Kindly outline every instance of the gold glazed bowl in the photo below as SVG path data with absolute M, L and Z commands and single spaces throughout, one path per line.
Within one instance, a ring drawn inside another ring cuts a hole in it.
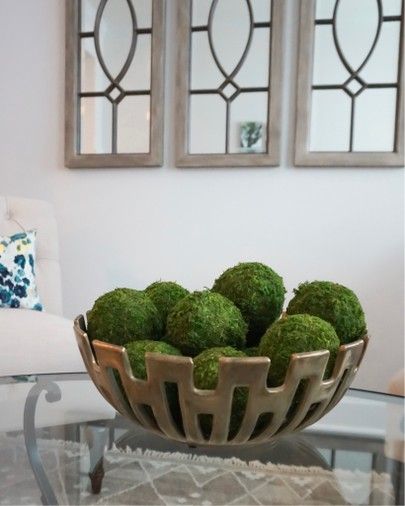
M 86 332 L 85 318 L 81 315 L 75 319 L 74 328 L 78 345 L 89 375 L 104 398 L 124 417 L 161 436 L 192 445 L 242 445 L 262 443 L 283 435 L 300 430 L 316 422 L 339 402 L 352 382 L 364 355 L 368 341 L 367 337 L 340 347 L 331 378 L 322 380 L 329 357 L 329 351 L 321 351 L 292 354 L 284 384 L 275 388 L 268 388 L 266 383 L 270 362 L 268 357 L 221 358 L 219 362 L 219 378 L 216 390 L 200 390 L 195 388 L 193 380 L 193 360 L 189 357 L 165 355 L 154 353 L 146 353 L 147 381 L 133 377 L 125 347 L 94 340 L 91 344 Z M 234 388 L 240 386 L 250 389 L 245 413 L 236 433 L 229 437 L 229 429 Z M 177 384 L 178 405 L 181 416 L 172 413 L 167 394 L 167 384 Z M 200 427 L 200 416 L 209 414 L 213 417 L 211 434 L 206 438 Z M 113 369 L 118 371 L 122 387 L 117 382 Z

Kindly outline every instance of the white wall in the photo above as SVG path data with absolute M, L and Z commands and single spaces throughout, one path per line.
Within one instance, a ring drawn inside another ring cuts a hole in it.
M 290 26 L 286 30 L 285 73 L 283 116 L 282 162 L 280 168 L 240 169 L 175 169 L 173 162 L 173 69 L 175 53 L 172 11 L 168 13 L 165 167 L 159 169 L 69 170 L 63 166 L 64 26 L 64 2 L 60 0 L 2 0 L 0 4 L 0 147 L 1 193 L 48 199 L 55 204 L 59 225 L 66 316 L 72 317 L 88 308 L 99 294 L 113 287 L 125 285 L 141 288 L 158 278 L 173 279 L 192 289 L 209 286 L 224 268 L 244 260 L 258 260 L 267 263 L 283 275 L 289 292 L 302 280 L 329 279 L 346 284 L 357 292 L 366 311 L 372 341 L 356 383 L 360 387 L 384 390 L 391 374 L 403 365 L 403 319 L 404 177 L 402 169 L 369 169 L 293 168 L 292 161 L 293 106 L 295 67 L 296 27 L 296 2 L 288 0 Z

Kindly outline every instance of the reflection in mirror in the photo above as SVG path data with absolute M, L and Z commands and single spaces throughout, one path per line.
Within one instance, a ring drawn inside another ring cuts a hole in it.
M 225 153 L 225 141 L 226 106 L 221 97 L 213 94 L 202 94 L 200 95 L 192 95 L 190 103 L 190 152 L 199 153 Z
M 210 7 L 211 9 L 212 0 L 198 0 L 193 3 L 191 11 L 192 11 L 192 26 L 204 26 L 208 24 L 209 15 Z
M 338 90 L 327 90 L 321 91 L 315 90 L 312 94 L 312 108 L 310 137 L 311 141 L 310 146 L 310 151 L 348 151 L 350 134 L 349 130 L 350 116 L 350 99 L 346 94 L 342 93 Z
M 297 123 L 297 159 L 301 157 L 310 164 L 311 154 L 316 152 L 356 154 L 379 153 L 403 153 L 402 126 L 400 118 L 402 113 L 401 103 L 403 92 L 401 80 L 401 27 L 403 23 L 403 13 L 400 1 L 388 0 L 304 0 L 302 7 L 301 46 L 299 77 L 302 83 L 310 81 L 311 91 L 308 98 L 309 122 L 300 117 Z M 308 65 L 305 45 L 313 43 L 313 65 Z M 299 111 L 303 110 L 300 105 L 305 99 L 302 84 L 298 99 Z M 372 164 L 372 158 L 368 157 L 354 159 L 365 164 Z M 339 156 L 333 156 L 334 164 L 339 165 Z M 392 158 L 393 165 L 400 158 Z
M 266 151 L 266 134 L 267 106 L 267 94 L 262 92 L 241 94 L 235 99 L 231 112 L 230 125 L 230 142 L 229 149 L 230 153 L 262 153 Z
M 149 96 L 128 96 L 123 99 L 118 106 L 118 123 L 117 127 L 118 131 L 117 151 L 120 153 L 145 152 L 149 152 L 149 146 L 150 100 Z
M 87 97 L 81 99 L 80 114 L 81 112 L 81 145 L 83 153 L 93 154 L 98 153 L 105 153 L 111 151 L 112 132 L 111 125 L 112 110 L 109 101 L 103 97 Z
M 94 42 L 93 38 L 83 38 L 81 45 L 81 90 L 84 92 L 101 92 L 105 90 L 110 83 L 101 66 L 97 58 Z
M 335 6 L 336 0 L 317 0 L 316 3 L 316 19 L 329 19 L 333 17 L 333 14 Z
M 67 0 L 67 56 L 66 60 L 67 92 L 67 119 L 66 142 L 66 157 L 68 166 L 103 166 L 160 165 L 162 156 L 162 126 L 156 123 L 162 123 L 163 75 L 163 0 Z M 91 154 L 110 155 L 103 158 L 86 156 Z M 80 115 L 74 112 L 80 107 Z M 123 154 L 132 156 L 119 157 Z
M 135 10 L 137 19 L 137 24 L 140 29 L 147 28 L 152 26 L 152 2 L 149 0 L 131 0 Z
M 392 88 L 383 88 L 381 89 L 368 89 L 358 96 L 356 107 L 356 114 L 354 122 L 353 143 L 353 151 L 392 151 L 394 144 L 394 130 L 396 110 L 396 91 Z M 368 127 L 373 124 L 373 128 Z
M 135 52 L 134 57 L 130 65 L 126 74 L 122 79 L 121 84 L 125 89 L 144 90 L 150 89 L 151 83 L 151 35 L 146 34 L 142 37 L 139 37 L 137 44 L 137 48 Z
M 253 13 L 253 17 L 256 22 L 267 22 L 269 19 L 271 22 L 271 2 L 266 0 L 251 0 L 251 4 Z
M 113 78 L 117 78 L 120 72 L 123 68 L 131 50 L 131 45 L 136 43 L 136 37 L 133 32 L 136 27 L 136 17 L 135 12 L 130 9 L 126 0 L 109 0 L 105 5 L 104 10 L 98 9 L 98 15 L 101 15 L 99 25 L 95 27 L 96 32 L 95 37 L 95 43 L 99 45 L 99 59 L 103 61 L 108 72 Z
M 210 165 L 210 158 L 202 155 L 224 155 L 222 159 L 215 156 L 214 165 L 257 165 L 277 163 L 278 149 L 277 143 L 278 131 L 277 121 L 279 80 L 282 0 L 180 0 L 179 18 L 181 31 L 187 39 L 180 41 L 180 60 L 185 63 L 180 68 L 183 86 L 178 87 L 179 101 L 184 108 L 179 109 L 185 138 L 179 134 L 178 165 Z M 259 154 L 263 158 L 252 158 Z M 272 95 L 270 90 L 274 86 Z M 273 115 L 271 120 L 270 109 Z

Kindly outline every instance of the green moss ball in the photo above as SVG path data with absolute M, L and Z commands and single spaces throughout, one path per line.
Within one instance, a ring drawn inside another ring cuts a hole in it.
M 132 341 L 125 345 L 128 357 L 132 370 L 134 376 L 139 379 L 146 380 L 147 378 L 145 356 L 146 352 L 150 352 L 163 354 L 180 356 L 181 352 L 173 346 L 162 341 L 144 340 Z
M 248 330 L 247 341 L 249 346 L 256 346 L 259 342 L 261 337 L 269 326 L 272 323 L 278 318 L 282 310 L 284 302 L 285 290 L 282 278 L 274 271 L 269 267 L 261 263 L 253 262 L 248 263 L 241 263 L 227 270 L 214 282 L 213 291 L 218 292 L 232 301 L 240 310 L 245 320 L 248 324 Z
M 278 386 L 283 384 L 291 355 L 295 353 L 307 352 L 325 350 L 329 350 L 330 356 L 326 372 L 326 377 L 329 377 L 333 370 L 335 360 L 340 344 L 339 339 L 333 327 L 327 322 L 318 317 L 305 314 L 297 314 L 280 319 L 270 327 L 262 338 L 259 349 L 261 356 L 268 356 L 271 360 L 268 379 L 270 386 Z
M 213 390 L 217 387 L 219 372 L 219 359 L 222 357 L 246 357 L 245 353 L 227 345 L 226 347 L 215 347 L 204 351 L 194 358 L 194 386 L 199 389 Z M 236 387 L 234 391 L 230 423 L 230 434 L 235 433 L 239 427 L 244 415 L 248 397 L 248 392 L 247 388 Z M 212 421 L 210 416 L 203 415 L 201 418 L 201 426 L 205 435 L 209 435 L 212 427 Z
M 95 302 L 88 316 L 88 335 L 91 340 L 96 339 L 119 345 L 123 345 L 129 341 L 145 339 L 154 339 L 161 334 L 159 313 L 151 299 L 143 292 L 126 288 L 118 288 L 99 297 Z
M 247 357 L 255 357 L 260 356 L 259 346 L 254 346 L 256 347 L 250 347 L 246 348 L 243 350 Z
M 176 304 L 178 302 L 190 292 L 175 282 L 165 281 L 157 281 L 148 286 L 145 290 L 145 292 L 152 300 L 159 312 L 162 324 L 162 331 L 165 336 L 166 330 L 167 316 Z
M 366 332 L 366 325 L 364 312 L 358 299 L 354 292 L 345 286 L 327 281 L 315 281 L 310 283 L 303 283 L 294 291 L 295 295 L 288 305 L 287 312 L 289 315 L 306 313 L 319 317 L 328 322 L 333 326 L 342 344 L 346 344 L 361 338 Z
M 181 350 L 184 355 L 195 356 L 205 349 L 218 346 L 232 346 L 242 349 L 245 345 L 245 336 L 247 327 L 238 308 L 230 301 L 221 295 L 206 290 L 191 293 L 178 302 L 169 314 L 167 321 L 167 341 Z

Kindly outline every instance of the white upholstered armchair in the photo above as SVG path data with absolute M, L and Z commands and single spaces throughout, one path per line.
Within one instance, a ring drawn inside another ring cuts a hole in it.
M 83 372 L 85 368 L 75 340 L 71 320 L 62 317 L 62 298 L 56 222 L 50 204 L 36 200 L 0 196 L 0 235 L 11 235 L 18 232 L 32 230 L 37 230 L 36 267 L 36 279 L 40 298 L 44 308 L 43 312 L 28 309 L 0 308 L 0 341 L 1 345 L 0 362 L 0 376 L 42 373 Z

